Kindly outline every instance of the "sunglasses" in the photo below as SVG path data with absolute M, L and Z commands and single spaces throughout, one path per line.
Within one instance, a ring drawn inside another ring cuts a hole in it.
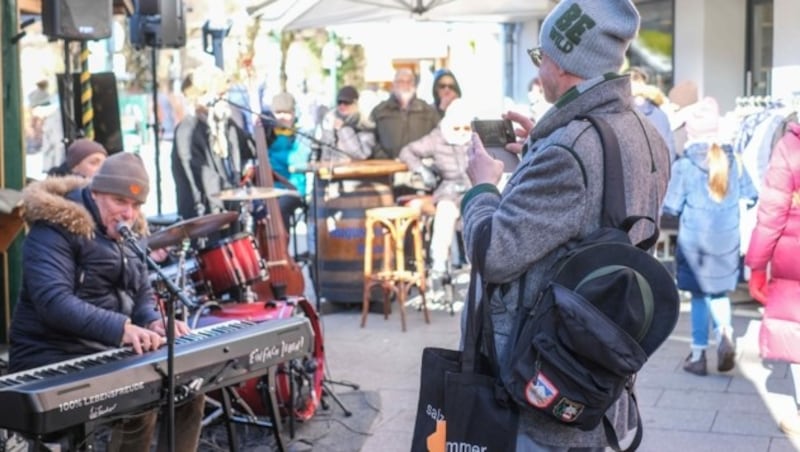
M 338 100 L 337 103 L 339 105 L 352 105 L 354 102 L 355 101 L 345 100 Z
M 445 89 L 445 88 L 455 91 L 455 87 L 456 88 L 454 84 L 449 84 L 444 83 L 440 84 L 437 84 L 437 89 Z
M 541 47 L 533 47 L 535 48 L 528 49 L 527 52 L 533 64 L 537 67 L 541 66 L 543 56 Z

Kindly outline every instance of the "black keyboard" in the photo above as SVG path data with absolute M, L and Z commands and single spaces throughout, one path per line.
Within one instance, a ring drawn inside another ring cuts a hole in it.
M 138 356 L 128 347 L 116 349 L 0 377 L 0 428 L 36 435 L 55 433 L 80 424 L 134 412 L 163 403 L 167 385 L 167 346 Z M 313 331 L 307 317 L 295 317 L 258 323 L 236 320 L 204 327 L 176 339 L 174 369 L 176 393 L 189 394 L 203 393 L 265 374 L 269 367 L 310 354 L 313 347 Z

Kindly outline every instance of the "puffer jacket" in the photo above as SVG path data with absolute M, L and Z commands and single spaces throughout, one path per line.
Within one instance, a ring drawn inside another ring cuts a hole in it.
M 437 127 L 427 135 L 410 143 L 401 149 L 398 159 L 407 164 L 410 171 L 417 171 L 423 164 L 422 159 L 433 158 L 433 169 L 438 172 L 442 179 L 440 183 L 433 192 L 434 203 L 444 199 L 459 202 L 466 191 L 471 187 L 471 183 L 466 173 L 467 163 L 467 152 L 468 144 L 460 145 L 452 145 L 446 142 L 439 127 Z
M 370 121 L 374 126 L 374 131 L 376 139 L 375 147 L 372 154 L 372 159 L 395 159 L 403 146 L 424 136 L 436 127 L 440 120 L 440 115 L 432 106 L 417 98 L 412 99 L 406 109 L 402 109 L 397 99 L 393 96 L 374 107 L 370 115 Z
M 134 324 L 145 326 L 161 317 L 155 309 L 154 297 L 144 262 L 128 247 L 107 237 L 96 206 L 87 187 L 88 180 L 78 177 L 49 178 L 30 185 L 24 190 L 25 219 L 30 229 L 23 245 L 23 283 L 10 328 L 10 368 L 12 372 L 48 364 L 120 346 L 125 322 L 130 318 Z M 137 233 L 144 233 L 144 224 L 140 222 L 133 227 Z
M 321 124 L 321 151 L 319 159 L 322 162 L 344 162 L 354 160 L 363 160 L 371 156 L 375 138 L 373 134 L 362 121 L 360 113 L 356 113 L 348 117 L 342 117 L 338 110 L 334 109 L 326 114 Z M 343 124 L 339 129 L 335 129 L 334 125 L 337 119 L 343 120 Z
M 800 256 L 800 124 L 792 123 L 772 153 L 759 198 L 757 224 L 753 231 L 744 263 L 754 270 L 769 270 L 770 276 L 765 313 L 765 324 L 772 319 L 780 320 L 769 328 L 761 328 L 760 345 L 763 353 L 769 350 L 785 356 L 793 356 L 792 362 L 800 362 L 800 352 L 797 345 L 800 340 L 800 269 L 797 256 Z
M 740 200 L 755 200 L 757 194 L 749 176 L 734 159 L 731 147 L 727 145 L 723 146 L 729 161 L 728 192 L 721 202 L 714 201 L 709 195 L 707 157 L 710 143 L 694 141 L 688 144 L 682 156 L 673 165 L 672 175 L 663 206 L 664 213 L 679 217 L 679 227 L 676 256 L 677 284 L 680 289 L 703 294 L 719 294 L 735 289 L 739 278 L 740 250 Z
M 588 121 L 575 119 L 578 115 L 595 114 L 602 116 L 615 131 L 619 142 L 624 176 L 627 215 L 645 215 L 657 219 L 669 176 L 669 153 L 663 140 L 653 126 L 632 104 L 630 77 L 609 75 L 586 81 L 565 93 L 537 124 L 528 140 L 528 148 L 501 194 L 493 184 L 481 184 L 473 187 L 462 200 L 465 241 L 470 256 L 480 241 L 489 241 L 484 272 L 481 276 L 485 281 L 501 285 L 501 289 L 494 291 L 490 302 L 496 349 L 502 375 L 510 370 L 507 345 L 520 308 L 531 308 L 538 293 L 551 275 L 556 261 L 580 240 L 600 226 L 603 184 L 603 152 L 598 132 Z M 590 431 L 584 431 L 558 423 L 537 412 L 523 409 L 520 419 L 519 435 L 527 435 L 541 444 L 565 447 L 605 447 L 607 443 L 602 425 Z M 636 420 L 627 398 L 623 396 L 607 412 L 619 438 L 634 427 Z M 631 232 L 631 240 L 637 242 L 652 234 L 652 229 L 640 224 Z M 523 278 L 526 290 L 524 300 L 518 300 L 519 284 Z M 481 234 L 483 222 L 491 222 L 491 235 Z

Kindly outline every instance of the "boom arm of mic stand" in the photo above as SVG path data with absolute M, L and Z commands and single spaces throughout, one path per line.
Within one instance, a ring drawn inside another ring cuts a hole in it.
M 216 100 L 225 102 L 231 106 L 242 110 L 251 114 L 256 115 L 264 122 L 274 126 L 278 126 L 290 129 L 297 135 L 307 139 L 312 143 L 318 146 L 343 155 L 347 155 L 346 152 L 329 143 L 325 142 L 310 134 L 295 127 L 286 127 L 285 125 L 281 124 L 274 118 L 262 113 L 254 111 L 248 107 L 242 105 L 224 98 L 219 98 Z

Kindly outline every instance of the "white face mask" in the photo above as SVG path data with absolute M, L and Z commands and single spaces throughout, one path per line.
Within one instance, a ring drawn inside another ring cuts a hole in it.
M 472 131 L 469 125 L 446 124 L 444 122 L 440 125 L 443 137 L 448 144 L 453 145 L 464 145 L 470 141 Z

